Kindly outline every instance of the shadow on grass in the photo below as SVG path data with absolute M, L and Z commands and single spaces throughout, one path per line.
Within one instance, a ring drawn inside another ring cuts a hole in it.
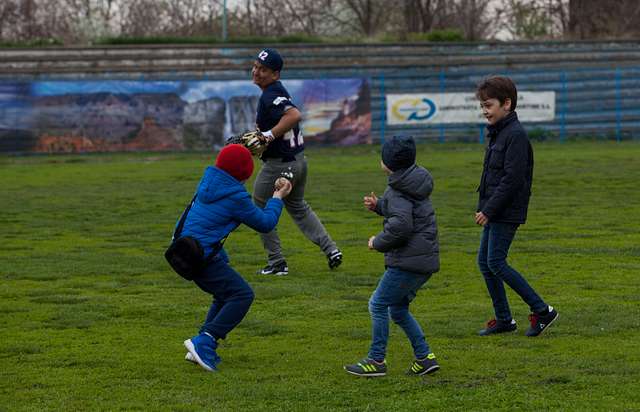
M 32 302 L 42 304 L 72 305 L 81 304 L 86 302 L 90 299 L 87 297 L 76 296 L 58 295 L 51 295 L 49 296 L 42 296 L 36 297 L 31 299 Z
M 335 278 L 336 282 L 343 285 L 356 287 L 361 286 L 376 287 L 379 277 L 378 275 L 373 276 L 359 275 L 337 275 Z
M 1 357 L 13 357 L 22 355 L 26 355 L 39 354 L 44 352 L 43 348 L 37 344 L 29 343 L 25 343 L 18 345 L 17 344 L 4 347 L 0 347 L 0 352 L 3 356 Z
M 281 325 L 278 325 L 272 322 L 253 318 L 248 318 L 243 320 L 243 322 L 237 327 L 244 330 L 248 335 L 255 336 L 263 337 L 276 335 L 280 335 L 289 333 L 288 328 Z
M 112 321 L 119 316 L 116 312 L 115 307 L 107 305 L 97 305 L 93 304 L 89 305 L 68 306 L 63 306 L 59 307 L 57 312 L 44 324 L 47 328 L 56 329 L 86 329 L 92 326 L 97 322 L 104 321 Z

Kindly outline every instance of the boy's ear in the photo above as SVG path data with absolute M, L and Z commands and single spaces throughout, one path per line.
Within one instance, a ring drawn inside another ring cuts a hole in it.
M 502 105 L 503 108 L 508 111 L 511 111 L 511 99 L 507 97 L 506 99 L 505 97 L 505 101 Z

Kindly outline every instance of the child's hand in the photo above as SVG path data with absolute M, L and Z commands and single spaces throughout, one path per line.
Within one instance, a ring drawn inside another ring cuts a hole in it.
M 368 210 L 373 211 L 375 210 L 377 203 L 378 199 L 373 191 L 370 196 L 364 196 L 364 205 Z
M 375 236 L 371 236 L 368 241 L 368 247 L 370 250 L 374 250 L 373 242 L 375 238 Z
M 276 190 L 274 192 L 273 197 L 280 198 L 280 199 L 284 198 L 289 195 L 292 189 L 292 183 L 287 179 L 282 177 L 278 179 L 277 180 L 275 186 Z
M 475 215 L 475 223 L 482 226 L 485 226 L 489 221 L 488 217 L 482 212 L 477 212 Z
M 282 188 L 286 183 L 287 179 L 283 177 L 279 177 L 275 182 L 274 184 L 274 188 L 276 191 Z

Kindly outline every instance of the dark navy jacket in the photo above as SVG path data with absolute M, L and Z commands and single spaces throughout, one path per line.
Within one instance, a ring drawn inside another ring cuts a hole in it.
M 488 126 L 489 134 L 489 143 L 486 150 L 482 175 L 478 189 L 479 197 L 477 211 L 482 211 L 488 218 L 490 222 L 497 222 L 523 224 L 526 220 L 529 200 L 531 193 L 534 160 L 532 148 L 525 131 L 518 119 L 516 112 L 512 112 L 495 124 Z
M 224 171 L 215 167 L 208 166 L 199 184 L 195 201 L 188 214 L 183 227 L 182 236 L 190 236 L 198 240 L 205 250 L 205 254 L 209 255 L 212 250 L 212 245 L 219 242 L 242 223 L 259 232 L 266 233 L 274 229 L 278 222 L 283 206 L 282 200 L 275 198 L 270 198 L 263 210 L 255 206 L 243 184 Z

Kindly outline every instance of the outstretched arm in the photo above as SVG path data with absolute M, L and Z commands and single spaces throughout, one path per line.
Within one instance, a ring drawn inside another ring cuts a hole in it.
M 263 210 L 253 204 L 249 196 L 243 197 L 238 203 L 236 210 L 236 218 L 243 223 L 255 230 L 262 233 L 267 233 L 274 229 L 277 224 L 282 211 L 283 205 L 282 198 L 286 197 L 290 192 L 292 188 L 291 182 L 286 179 L 278 179 L 276 189 L 272 198 L 268 200 Z

